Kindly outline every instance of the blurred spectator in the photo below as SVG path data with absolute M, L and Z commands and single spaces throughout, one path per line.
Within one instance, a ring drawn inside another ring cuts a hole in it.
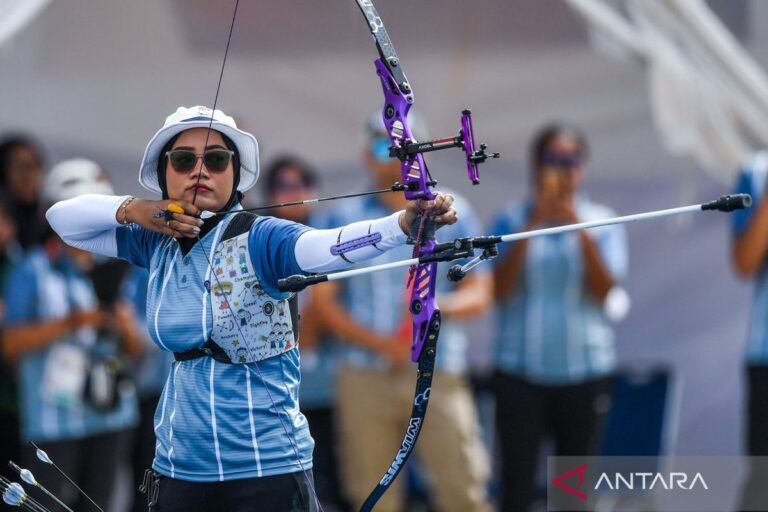
M 768 203 L 765 199 L 765 193 L 768 182 L 768 152 L 760 152 L 751 157 L 740 174 L 736 188 L 738 193 L 747 193 L 753 196 L 752 208 L 733 212 L 733 263 L 740 276 L 754 281 L 751 317 L 749 325 L 746 359 L 747 395 L 746 415 L 747 451 L 750 456 L 768 457 L 768 328 L 768 273 L 766 269 L 766 257 L 768 250 Z M 767 469 L 764 465 L 759 472 L 754 466 L 743 490 L 742 509 L 756 511 L 761 491 L 764 495 L 764 480 Z
M 127 436 L 138 419 L 133 385 L 121 378 L 116 357 L 122 345 L 133 352 L 139 344 L 131 308 L 114 298 L 113 286 L 100 280 L 114 277 L 95 268 L 92 254 L 65 245 L 52 230 L 48 230 L 42 247 L 30 250 L 9 276 L 5 294 L 6 316 L 3 349 L 6 358 L 18 364 L 22 439 L 36 441 L 69 476 L 103 507 L 108 506 L 113 495 L 117 469 L 126 458 Z M 70 160 L 57 165 L 45 180 L 45 200 L 52 203 L 86 193 L 110 193 L 112 189 L 97 164 L 86 160 Z M 34 464 L 36 477 L 74 509 L 83 511 L 89 507 L 50 467 Z M 35 458 L 33 450 L 23 450 L 22 465 L 32 466 Z M 96 283 L 89 279 L 88 273 L 93 273 Z M 97 293 L 105 303 L 99 303 Z
M 17 240 L 17 232 L 16 225 L 10 214 L 6 200 L 0 197 L 0 289 L 5 286 L 6 279 L 13 266 L 21 256 L 22 252 Z M 4 308 L 0 306 L 0 319 L 4 313 Z
M 318 183 L 317 172 L 301 159 L 290 155 L 283 155 L 273 160 L 266 166 L 266 170 L 262 179 L 264 183 L 266 200 L 268 204 L 281 204 L 285 203 L 303 201 L 317 197 L 318 189 Z M 316 203 L 309 204 L 286 206 L 272 209 L 267 214 L 296 222 L 308 222 L 312 219 Z
M 591 230 L 532 239 L 504 246 L 495 266 L 495 290 L 499 316 L 497 340 L 497 426 L 502 462 L 502 511 L 525 512 L 534 501 L 540 444 L 544 435 L 553 435 L 556 455 L 594 455 L 604 417 L 609 407 L 611 378 L 616 365 L 614 332 L 603 312 L 603 303 L 613 287 L 626 273 L 628 256 L 624 229 L 618 225 Z M 526 204 L 507 206 L 499 215 L 491 232 L 501 234 L 605 218 L 613 215 L 610 209 L 590 201 L 580 189 L 588 150 L 585 138 L 577 129 L 561 125 L 544 127 L 533 139 L 530 156 L 532 172 L 531 196 Z
M 414 396 L 414 373 L 410 358 L 412 318 L 408 311 L 407 272 L 379 272 L 317 287 L 316 296 L 323 318 L 338 337 L 346 342 L 338 371 L 336 406 L 341 430 L 339 438 L 346 491 L 355 505 L 362 504 L 391 463 L 405 433 Z M 488 456 L 481 441 L 475 406 L 465 375 L 467 369 L 466 352 L 469 341 L 458 322 L 483 312 L 491 303 L 490 275 L 481 269 L 474 271 L 458 284 L 446 280 L 449 264 L 440 264 L 437 291 L 443 321 L 439 337 L 435 374 L 429 407 L 416 452 L 432 479 L 435 500 L 439 510 L 469 512 L 489 510 L 487 487 L 490 472 Z M 401 181 L 400 162 L 389 157 L 389 141 L 378 113 L 368 121 L 364 162 L 376 188 L 389 188 L 394 182 Z M 396 193 L 347 200 L 329 213 L 326 225 L 338 225 L 391 214 L 405 207 L 404 194 Z M 479 225 L 468 202 L 457 196 L 454 206 L 460 214 L 458 223 L 439 230 L 439 240 L 447 240 L 479 233 Z M 376 510 L 396 511 L 401 509 L 405 471 L 377 504 Z M 405 246 L 388 252 L 375 260 L 376 264 L 410 258 L 412 247 Z M 422 131 L 416 118 L 411 125 L 419 139 Z
M 9 460 L 19 460 L 19 425 L 16 378 L 13 366 L 5 362 L 4 358 L 0 356 L 0 435 L 4 441 L 0 446 L 0 464 L 4 464 Z M 15 225 L 9 214 L 5 201 L 0 198 L 0 290 L 3 290 L 13 265 L 20 258 L 20 249 L 16 240 L 16 232 Z M 3 325 L 5 307 L 4 302 L 0 296 L 0 329 Z
M 46 225 L 40 198 L 44 175 L 44 164 L 41 150 L 34 140 L 25 136 L 18 135 L 8 137 L 0 142 L 0 180 L 8 205 L 9 212 L 15 223 L 17 230 L 18 242 L 24 250 L 41 243 L 46 229 Z
M 300 399 L 301 409 L 307 419 L 315 445 L 313 457 L 313 473 L 315 480 L 315 490 L 325 510 L 349 510 L 341 492 L 339 470 L 336 454 L 337 434 L 333 411 L 334 398 L 333 387 L 336 370 L 335 354 L 337 349 L 329 337 L 323 336 L 325 327 L 313 301 L 314 288 L 311 287 L 299 293 L 298 302 L 300 311 L 301 373 Z M 267 204 L 279 204 L 306 200 L 318 197 L 318 180 L 316 171 L 305 162 L 293 156 L 285 155 L 274 160 L 267 166 L 264 175 L 265 193 Z M 315 227 L 317 223 L 316 203 L 301 205 L 286 206 L 270 210 L 269 215 Z

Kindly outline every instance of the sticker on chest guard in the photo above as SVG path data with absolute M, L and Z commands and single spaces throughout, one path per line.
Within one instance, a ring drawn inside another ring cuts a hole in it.
M 213 325 L 211 339 L 224 350 L 233 363 L 248 363 L 276 356 L 292 349 L 296 346 L 288 301 L 271 298 L 262 288 L 252 266 L 248 246 L 248 232 L 221 242 L 214 255 L 212 267 L 215 276 L 211 281 L 210 294 Z

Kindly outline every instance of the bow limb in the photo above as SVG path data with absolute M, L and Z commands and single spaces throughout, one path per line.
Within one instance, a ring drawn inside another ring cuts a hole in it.
M 440 323 L 440 314 L 435 297 L 437 263 L 423 263 L 411 268 L 409 284 L 411 290 L 409 309 L 412 316 L 412 361 L 418 361 L 417 381 L 412 410 L 405 435 L 396 456 L 386 472 L 361 507 L 361 511 L 371 511 L 400 472 L 413 451 L 424 421 L 430 395 Z M 408 120 L 408 113 L 414 101 L 413 93 L 387 31 L 371 0 L 356 0 L 368 23 L 380 56 L 375 62 L 375 68 L 381 82 L 384 99 L 382 114 L 383 125 L 392 144 L 390 153 L 398 153 L 401 161 L 401 180 L 406 187 L 405 196 L 407 200 L 425 199 L 430 201 L 436 197 L 431 188 L 434 185 L 421 152 L 408 153 L 408 147 L 415 142 Z M 434 221 L 427 213 L 421 213 L 412 227 L 414 250 L 414 257 L 424 257 L 433 254 L 435 249 Z

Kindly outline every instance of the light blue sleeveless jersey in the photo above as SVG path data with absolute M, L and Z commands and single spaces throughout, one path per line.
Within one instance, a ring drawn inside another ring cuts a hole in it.
M 153 468 L 161 474 L 182 480 L 203 482 L 231 480 L 291 473 L 311 468 L 314 443 L 310 435 L 306 419 L 298 409 L 299 353 L 297 347 L 278 356 L 247 364 L 225 364 L 206 357 L 173 363 L 155 414 L 156 452 Z M 146 318 L 150 334 L 157 345 L 164 350 L 181 352 L 202 346 L 207 341 L 212 329 L 212 307 L 208 290 L 214 282 L 209 263 L 233 215 L 229 216 L 208 233 L 185 256 L 176 240 L 134 225 L 120 228 L 117 233 L 118 253 L 120 257 L 149 270 Z M 277 289 L 278 279 L 301 272 L 294 255 L 295 242 L 308 227 L 269 217 L 258 217 L 252 226 L 248 238 L 248 255 L 264 291 L 277 300 L 289 298 L 290 294 L 281 294 Z M 253 315 L 263 315 L 263 311 L 253 311 Z

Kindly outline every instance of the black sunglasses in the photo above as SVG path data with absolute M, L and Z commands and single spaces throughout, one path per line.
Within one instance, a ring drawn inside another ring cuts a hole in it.
M 567 154 L 560 154 L 547 152 L 542 156 L 541 163 L 544 167 L 552 167 L 567 170 L 574 170 L 582 166 L 583 162 L 583 158 L 581 154 L 577 153 Z
M 179 173 L 188 173 L 194 169 L 198 159 L 202 159 L 205 166 L 210 172 L 217 173 L 225 172 L 234 154 L 234 151 L 222 149 L 213 149 L 206 151 L 203 155 L 199 155 L 190 150 L 182 149 L 177 149 L 166 152 L 166 155 L 170 162 L 173 169 Z

